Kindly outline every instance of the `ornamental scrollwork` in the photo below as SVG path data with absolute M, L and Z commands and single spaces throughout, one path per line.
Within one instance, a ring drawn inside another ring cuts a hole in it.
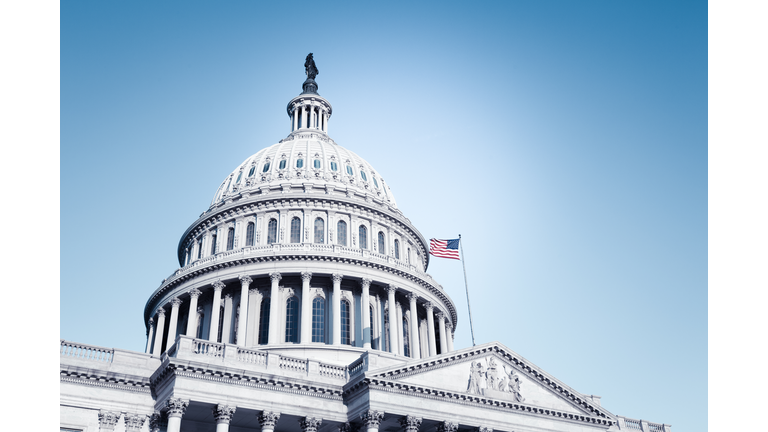
M 190 298 L 198 298 L 202 293 L 203 292 L 196 288 L 194 288 L 189 291 Z
M 301 277 L 303 282 L 306 283 L 310 282 L 310 281 L 312 277 L 312 273 L 308 271 L 305 271 L 301 272 Z
M 126 413 L 124 419 L 126 430 L 128 432 L 139 432 L 143 426 L 145 421 L 146 421 L 147 415 Z
M 339 283 L 342 281 L 343 277 L 343 275 L 339 273 L 333 273 L 332 276 L 332 281 L 335 283 Z

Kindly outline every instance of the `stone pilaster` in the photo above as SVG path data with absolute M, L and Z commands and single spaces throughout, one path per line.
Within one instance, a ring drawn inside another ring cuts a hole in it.
M 182 302 L 177 296 L 170 301 L 171 307 L 171 312 L 169 324 L 169 329 L 167 337 L 166 347 L 170 347 L 174 343 L 176 336 L 176 331 L 178 323 L 179 309 Z
M 218 334 L 219 317 L 220 313 L 221 299 L 221 294 L 225 284 L 220 281 L 216 281 L 213 285 L 214 290 L 214 294 L 212 306 L 211 320 L 210 323 L 208 339 L 210 341 L 217 342 Z
M 165 311 L 162 307 L 157 309 L 157 313 L 158 317 L 157 321 L 157 325 L 155 333 L 155 340 L 152 355 L 158 356 L 162 353 L 161 348 L 162 350 L 163 335 L 165 319 Z
M 121 412 L 116 412 L 104 410 L 100 410 L 98 414 L 99 426 L 99 432 L 113 431 L 117 423 L 121 416 Z
M 273 412 L 267 411 L 263 411 L 258 417 L 259 422 L 263 431 L 261 432 L 274 431 L 276 424 L 280 417 L 280 413 Z
M 403 432 L 417 432 L 421 424 L 422 420 L 423 419 L 408 415 L 399 419 L 399 422 L 403 429 Z
M 429 356 L 433 356 L 437 354 L 436 347 L 436 339 L 433 312 L 434 308 L 432 302 L 426 302 L 424 305 L 427 315 L 427 319 L 429 351 Z
M 436 313 L 438 321 L 440 336 L 441 350 L 441 354 L 449 352 L 448 348 L 445 321 L 445 317 L 444 312 L 440 311 Z
M 149 354 L 152 346 L 152 339 L 154 335 L 154 322 L 155 322 L 153 318 L 150 318 L 148 322 L 149 326 L 147 339 L 147 343 L 145 351 L 145 353 Z
M 409 293 L 407 297 L 408 297 L 410 304 L 410 318 L 409 323 L 410 327 L 411 351 L 411 357 L 418 360 L 421 356 L 419 346 L 420 346 L 418 324 L 419 323 L 417 309 L 417 302 L 418 296 L 414 293 Z
M 378 432 L 378 429 L 381 422 L 383 420 L 384 412 L 380 411 L 373 410 L 369 410 L 361 414 L 361 420 L 362 420 L 367 432 Z
M 162 429 L 167 429 L 167 417 L 163 416 L 161 412 L 156 411 L 149 417 L 149 428 L 150 432 L 158 432 Z
M 221 332 L 222 334 L 220 342 L 223 343 L 230 343 L 231 328 L 232 324 L 233 306 L 233 300 L 232 295 L 228 293 L 229 294 L 224 295 L 224 313 L 222 323 L 222 328 Z

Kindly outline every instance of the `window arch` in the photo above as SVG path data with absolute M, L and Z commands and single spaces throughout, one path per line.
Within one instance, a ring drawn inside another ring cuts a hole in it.
M 364 225 L 360 225 L 359 228 L 359 234 L 360 246 L 363 250 L 368 248 L 367 243 L 367 227 Z
M 312 301 L 312 342 L 325 342 L 325 320 L 324 322 L 325 314 L 325 299 L 318 296 Z
M 294 295 L 286 301 L 286 321 L 285 342 L 298 343 L 298 301 Z
M 299 217 L 293 217 L 291 221 L 291 243 L 299 243 L 301 236 L 301 221 Z
M 247 226 L 246 233 L 246 246 L 253 246 L 254 244 L 254 233 L 255 225 L 253 222 L 249 222 Z
M 258 344 L 262 345 L 268 343 L 269 328 L 270 314 L 270 300 L 268 297 L 264 297 L 261 302 L 260 313 L 259 327 Z
M 381 254 L 386 254 L 386 250 L 385 245 L 386 245 L 384 233 L 381 230 L 378 234 L 378 252 Z
M 400 259 L 399 246 L 399 241 L 400 240 L 396 239 L 394 241 L 394 249 L 395 257 L 396 259 Z
M 276 243 L 277 239 L 277 220 L 273 218 L 268 222 L 268 227 L 267 244 L 271 244 Z
M 228 230 L 227 245 L 227 250 L 232 250 L 234 247 L 234 243 L 235 229 L 233 228 L 229 228 Z
M 408 357 L 412 356 L 410 354 L 410 346 L 409 333 L 408 320 L 404 317 L 402 323 L 403 321 L 403 340 L 404 352 L 404 356 Z
M 340 309 L 341 321 L 341 345 L 351 345 L 350 330 L 350 303 L 346 300 L 342 300 Z
M 314 243 L 324 243 L 324 220 L 319 217 L 315 219 L 314 226 Z
M 343 246 L 347 246 L 347 225 L 344 220 L 340 220 L 337 224 L 337 243 Z

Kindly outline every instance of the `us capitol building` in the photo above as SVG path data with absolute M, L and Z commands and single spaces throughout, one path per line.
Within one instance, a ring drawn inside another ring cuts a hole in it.
M 149 297 L 143 314 L 148 340 L 144 353 L 61 341 L 60 380 L 60 431 L 230 432 L 465 432 L 604 431 L 671 432 L 670 426 L 615 415 L 600 406 L 600 397 L 580 393 L 496 341 L 455 351 L 452 337 L 457 324 L 456 306 L 442 287 L 426 273 L 430 260 L 428 242 L 398 207 L 386 180 L 365 159 L 335 143 L 328 134 L 332 105 L 317 93 L 317 69 L 310 53 L 305 64 L 307 76 L 302 93 L 287 104 L 291 134 L 243 161 L 218 186 L 208 209 L 183 232 L 176 251 L 180 266 Z

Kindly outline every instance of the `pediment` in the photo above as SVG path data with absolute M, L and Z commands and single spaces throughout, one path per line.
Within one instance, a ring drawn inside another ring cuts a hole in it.
M 369 370 L 366 376 L 390 380 L 410 385 L 507 402 L 550 409 L 572 414 L 605 417 L 613 417 L 611 413 L 594 403 L 590 398 L 577 392 L 499 343 L 495 342 L 419 360 L 415 360 L 401 366 Z

